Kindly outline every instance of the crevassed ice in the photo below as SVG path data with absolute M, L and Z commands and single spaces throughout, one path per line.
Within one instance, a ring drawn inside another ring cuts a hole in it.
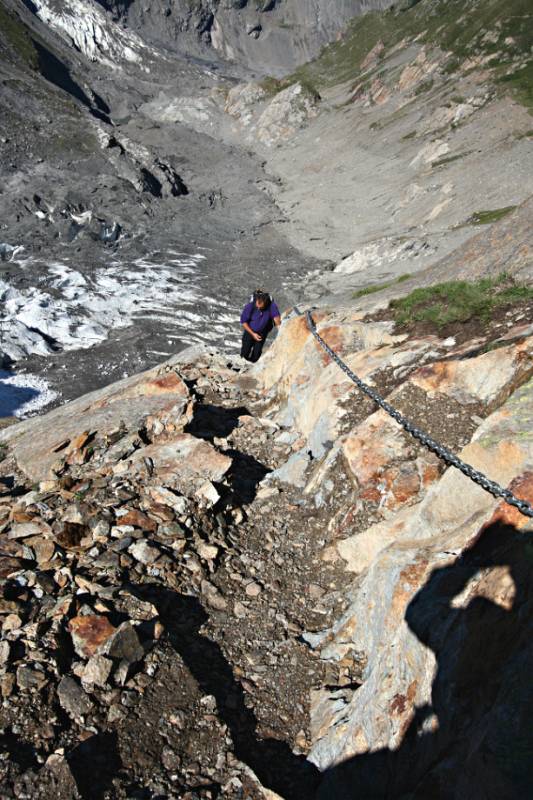
M 126 327 L 141 319 L 160 322 L 166 333 L 176 332 L 185 343 L 205 341 L 216 332 L 217 344 L 223 347 L 232 326 L 238 327 L 238 309 L 222 298 L 207 296 L 203 286 L 206 277 L 198 268 L 206 256 L 173 251 L 163 263 L 156 263 L 145 257 L 126 263 L 115 259 L 107 264 L 94 267 L 88 274 L 63 263 L 55 261 L 39 271 L 35 285 L 23 289 L 11 285 L 5 280 L 0 280 L 0 317 L 1 349 L 15 361 L 29 354 L 46 354 L 58 349 L 88 348 L 106 339 L 113 329 Z M 33 266 L 26 261 L 25 269 Z

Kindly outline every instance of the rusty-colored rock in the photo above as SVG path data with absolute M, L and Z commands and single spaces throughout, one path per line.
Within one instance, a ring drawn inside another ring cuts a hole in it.
M 147 515 L 135 509 L 129 509 L 127 513 L 119 517 L 119 521 L 120 525 L 128 525 L 152 532 L 157 529 L 157 523 Z
M 105 616 L 97 615 L 87 615 L 85 616 L 77 616 L 70 620 L 68 627 L 71 634 L 74 648 L 78 655 L 84 658 L 89 658 L 94 655 L 97 651 L 109 638 L 116 630 Z

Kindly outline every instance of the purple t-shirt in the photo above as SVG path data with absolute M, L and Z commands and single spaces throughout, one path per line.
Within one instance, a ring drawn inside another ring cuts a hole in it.
M 240 324 L 247 323 L 254 332 L 261 334 L 272 328 L 272 321 L 275 317 L 279 317 L 280 313 L 276 303 L 272 301 L 268 307 L 262 310 L 258 309 L 254 302 L 250 302 L 246 304 L 241 314 Z

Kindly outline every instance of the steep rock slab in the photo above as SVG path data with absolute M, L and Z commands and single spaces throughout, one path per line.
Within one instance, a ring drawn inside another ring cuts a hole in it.
M 449 469 L 418 506 L 389 521 L 368 530 L 360 541 L 355 536 L 350 553 L 350 563 L 363 569 L 361 581 L 353 591 L 352 604 L 332 632 L 323 636 L 322 656 L 337 660 L 356 653 L 366 665 L 361 676 L 361 687 L 342 701 L 324 692 L 315 698 L 313 713 L 316 742 L 312 750 L 312 760 L 328 772 L 320 797 L 350 798 L 356 789 L 366 797 L 382 797 L 384 791 L 408 792 L 432 779 L 437 787 L 460 766 L 466 754 L 462 742 L 471 742 L 466 755 L 467 773 L 461 779 L 465 786 L 485 785 L 484 764 L 491 763 L 491 775 L 505 796 L 523 780 L 527 770 L 520 756 L 510 767 L 495 757 L 494 748 L 511 748 L 486 720 L 514 719 L 514 730 L 527 731 L 527 706 L 520 703 L 526 687 L 514 670 L 532 659 L 529 627 L 516 621 L 531 619 L 531 598 L 524 597 L 529 561 L 523 558 L 524 532 L 533 530 L 532 521 L 495 499 L 455 469 Z M 483 423 L 472 442 L 460 456 L 530 502 L 533 498 L 533 382 L 529 381 Z M 490 687 L 485 698 L 476 694 L 476 684 Z M 418 740 L 406 737 L 406 731 L 419 732 Z M 440 790 L 433 796 L 453 796 Z M 490 675 L 499 670 L 496 683 Z
M 310 334 L 305 317 L 299 316 L 284 322 L 283 335 L 279 337 L 256 372 L 267 396 L 281 405 L 276 420 L 280 425 L 296 428 L 306 439 L 314 457 L 320 457 L 325 453 L 324 444 L 334 441 L 339 432 L 342 421 L 348 413 L 348 401 L 358 393 L 356 387 L 338 368 Z M 414 360 L 430 347 L 429 343 L 412 343 L 404 348 L 397 346 L 402 338 L 390 336 L 387 324 L 364 324 L 349 314 L 334 315 L 317 311 L 313 316 L 320 334 L 357 374 L 367 380 L 390 365 L 396 367 Z
M 49 476 L 51 470 L 71 444 L 84 430 L 102 435 L 110 433 L 122 426 L 128 431 L 136 431 L 145 425 L 161 433 L 167 427 L 185 426 L 191 417 L 189 406 L 191 400 L 188 389 L 180 377 L 168 365 L 149 370 L 87 395 L 54 410 L 45 416 L 31 419 L 2 431 L 0 435 L 0 441 L 8 445 L 20 468 L 34 481 L 43 480 Z

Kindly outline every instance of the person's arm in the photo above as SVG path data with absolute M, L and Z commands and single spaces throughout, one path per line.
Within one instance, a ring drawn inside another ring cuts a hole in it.
M 271 305 L 271 318 L 277 328 L 281 325 L 281 317 L 279 309 L 276 303 L 272 302 Z
M 245 331 L 247 331 L 256 341 L 260 341 L 262 340 L 262 336 L 256 332 L 252 330 L 248 322 L 245 322 L 241 324 Z

